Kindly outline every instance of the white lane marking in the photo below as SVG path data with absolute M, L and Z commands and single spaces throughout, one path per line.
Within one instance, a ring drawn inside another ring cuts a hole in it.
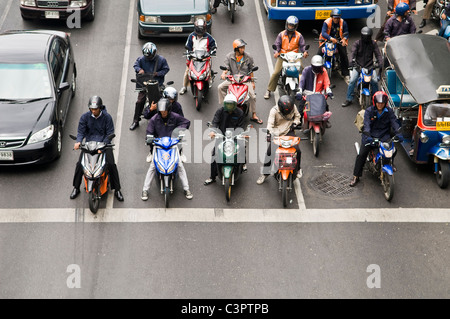
M 82 217 L 80 220 L 80 209 L 0 209 L 0 223 L 63 223 L 82 222 L 91 223 L 106 222 L 110 223 L 117 222 L 201 222 L 277 222 L 310 223 L 368 222 L 425 223 L 450 223 L 450 209 L 395 208 L 359 209 L 309 209 L 305 210 L 289 209 L 249 209 L 179 208 L 166 209 L 162 208 L 146 209 L 136 209 L 132 208 L 126 209 L 117 208 L 113 209 L 100 209 L 96 215 L 92 214 L 87 208 L 81 213 Z
M 258 0 L 255 0 L 256 11 L 263 45 L 267 63 L 270 76 L 273 72 L 274 68 L 272 60 L 273 56 L 270 49 L 271 47 L 267 38 L 267 35 L 264 27 L 264 23 L 262 17 L 260 4 Z M 294 182 L 294 188 L 298 203 L 300 209 L 305 210 L 306 208 L 301 188 L 300 182 L 296 179 Z M 273 94 L 275 101 L 278 101 L 279 97 L 278 89 Z
M 2 15 L 0 19 L 0 30 L 1 30 L 6 19 L 6 17 L 8 14 L 11 7 L 12 3 L 13 0 L 9 0 L 6 6 L 5 10 Z
M 134 10 L 136 6 L 135 4 L 135 0 L 132 1 L 130 1 L 127 30 L 126 37 L 126 44 L 124 49 L 124 53 L 122 73 L 121 83 L 119 95 L 118 109 L 117 110 L 115 125 L 115 132 L 116 136 L 114 140 L 115 147 L 114 152 L 114 157 L 118 166 L 120 143 L 122 129 L 122 125 L 126 93 L 129 64 L 131 45 L 131 38 L 132 34 L 133 20 Z M 114 202 L 114 196 L 108 196 L 106 205 L 107 209 L 112 209 Z

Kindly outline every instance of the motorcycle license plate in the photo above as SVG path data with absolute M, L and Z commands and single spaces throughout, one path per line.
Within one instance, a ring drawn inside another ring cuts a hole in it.
M 60 17 L 59 12 L 57 11 L 45 11 L 45 18 L 48 19 L 59 19 Z
M 441 131 L 450 131 L 450 121 L 440 121 L 436 122 L 436 130 Z
M 14 160 L 13 151 L 0 151 L 0 160 L 3 161 L 12 161 Z
M 169 27 L 169 32 L 182 32 L 183 30 L 184 29 L 180 26 L 171 26 L 173 27 Z
M 330 17 L 331 14 L 331 10 L 316 10 L 315 13 L 315 19 L 318 20 L 324 20 Z
M 291 157 L 287 157 L 286 160 L 286 164 L 292 164 L 292 158 Z

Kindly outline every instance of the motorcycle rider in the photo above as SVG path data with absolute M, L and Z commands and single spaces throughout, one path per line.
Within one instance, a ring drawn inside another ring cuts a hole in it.
M 364 124 L 360 150 L 355 162 L 353 177 L 349 187 L 354 187 L 359 181 L 362 174 L 364 165 L 367 157 L 371 149 L 375 147 L 370 144 L 376 138 L 383 142 L 389 141 L 390 137 L 391 128 L 400 139 L 399 133 L 400 127 L 396 120 L 396 117 L 393 110 L 387 105 L 388 99 L 388 95 L 382 91 L 378 91 L 373 96 L 373 105 L 366 109 L 364 116 Z M 397 152 L 394 152 L 392 159 L 393 160 Z M 393 166 L 395 172 L 396 171 L 395 166 Z
M 221 2 L 221 0 L 214 0 L 213 7 L 211 9 L 211 13 L 214 14 L 217 12 L 217 9 Z M 240 6 L 244 6 L 244 1 L 242 0 L 238 0 L 238 2 L 237 2 Z
M 269 99 L 272 91 L 273 93 L 276 88 L 282 69 L 283 60 L 278 56 L 282 53 L 286 53 L 291 51 L 304 53 L 305 59 L 308 55 L 308 53 L 305 49 L 305 40 L 303 36 L 297 29 L 299 22 L 298 18 L 295 16 L 289 16 L 286 21 L 285 26 L 285 30 L 281 31 L 278 35 L 275 41 L 275 45 L 277 48 L 274 54 L 274 56 L 277 60 L 275 64 L 274 69 L 268 84 L 267 90 L 264 96 L 265 99 Z
M 384 29 L 385 39 L 387 42 L 391 38 L 399 35 L 408 34 L 413 34 L 417 31 L 413 19 L 409 15 L 410 9 L 409 5 L 401 1 L 395 8 L 395 14 L 387 21 Z
M 88 101 L 89 112 L 84 113 L 80 118 L 78 126 L 77 137 L 76 141 L 74 145 L 74 150 L 80 149 L 80 146 L 83 139 L 87 142 L 92 141 L 103 142 L 107 144 L 112 142 L 107 137 L 114 133 L 114 127 L 113 120 L 110 114 L 107 112 L 102 100 L 99 96 L 92 96 Z M 115 190 L 114 196 L 120 201 L 124 201 L 123 194 L 122 196 L 118 170 L 115 163 L 113 150 L 109 148 L 103 151 L 104 152 L 110 178 L 111 188 Z M 83 154 L 81 154 L 76 165 L 73 181 L 73 190 L 70 196 L 70 199 L 75 199 L 80 193 L 80 187 L 83 175 L 83 169 L 81 163 Z
M 376 42 L 372 38 L 373 30 L 366 26 L 361 29 L 361 39 L 356 41 L 355 42 L 352 47 L 351 58 L 351 67 L 353 67 L 350 73 L 350 79 L 348 87 L 346 101 L 342 105 L 342 107 L 346 107 L 352 104 L 355 86 L 359 76 L 359 71 L 355 68 L 357 64 L 362 68 L 371 68 L 374 64 L 374 54 L 376 59 L 376 63 L 381 67 L 379 71 L 381 75 L 382 56 Z M 378 91 L 378 83 L 376 71 L 374 69 L 371 81 L 371 94 Z
M 270 111 L 267 128 L 270 134 L 277 136 L 295 136 L 295 132 L 292 127 L 301 124 L 301 117 L 292 97 L 283 94 L 279 99 L 277 104 Z M 263 184 L 265 180 L 270 174 L 275 152 L 278 146 L 272 140 L 269 144 L 266 152 L 264 164 L 262 168 L 262 173 L 256 183 L 259 185 Z M 298 144 L 295 147 L 297 154 L 297 165 L 296 169 L 297 173 L 297 178 L 301 178 L 302 174 L 301 165 L 301 152 Z
M 330 17 L 325 20 L 323 24 L 321 33 L 318 40 L 330 40 L 335 44 L 340 57 L 341 73 L 344 79 L 347 84 L 349 83 L 349 72 L 348 67 L 349 65 L 347 53 L 348 39 L 349 36 L 347 23 L 341 17 L 341 10 L 337 8 L 334 8 L 331 13 Z M 323 56 L 322 48 L 326 41 L 322 41 L 319 45 L 318 53 L 316 54 Z
M 223 103 L 223 107 L 218 108 L 214 116 L 212 123 L 212 128 L 217 128 L 223 135 L 227 130 L 235 130 L 239 128 L 243 128 L 244 118 L 244 114 L 242 110 L 237 107 L 237 101 L 236 97 L 232 94 L 227 94 L 224 99 Z M 210 172 L 210 177 L 204 181 L 204 185 L 206 186 L 211 184 L 215 182 L 218 174 L 218 170 L 215 158 L 215 146 L 212 151 L 212 158 Z M 215 136 L 215 134 L 212 130 L 209 135 L 212 140 Z M 243 170 L 247 171 L 246 164 L 244 164 Z
M 206 30 L 207 27 L 205 19 L 199 18 L 194 23 L 194 31 L 189 35 L 185 44 L 185 48 L 190 52 L 195 50 L 202 49 L 206 50 L 210 55 L 214 55 L 217 50 L 216 42 L 214 38 Z M 183 82 L 183 86 L 178 93 L 181 95 L 185 94 L 190 83 L 189 78 L 189 66 L 187 66 L 184 75 Z M 210 88 L 212 83 L 212 77 L 214 76 L 214 72 L 211 69 L 210 84 Z
M 219 104 L 222 104 L 228 88 L 231 83 L 226 77 L 228 72 L 233 75 L 241 73 L 242 74 L 247 74 L 254 68 L 254 61 L 251 55 L 244 51 L 247 44 L 244 40 L 240 39 L 233 40 L 233 52 L 228 53 L 225 59 L 224 64 L 227 69 L 222 72 L 221 79 L 225 81 L 218 85 Z M 260 124 L 264 122 L 259 119 L 256 113 L 256 106 L 255 83 L 253 79 L 253 73 L 251 73 L 252 80 L 251 81 L 251 86 L 248 82 L 244 84 L 248 87 L 249 101 L 249 110 L 252 115 L 250 120 Z
M 146 42 L 142 48 L 143 56 L 137 58 L 133 66 L 136 74 L 142 74 L 147 73 L 153 75 L 153 78 L 158 81 L 160 87 L 164 87 L 164 82 L 165 76 L 170 70 L 169 66 L 166 59 L 162 56 L 157 54 L 157 48 L 155 44 L 151 42 Z M 140 91 L 137 100 L 134 113 L 133 122 L 129 129 L 134 131 L 139 125 L 140 117 L 143 111 L 146 100 L 146 94 L 144 91 Z
M 146 131 L 147 135 L 152 135 L 156 138 L 171 137 L 174 131 L 177 131 L 185 129 L 189 129 L 190 121 L 176 113 L 171 111 L 171 106 L 169 100 L 165 98 L 161 98 L 157 104 L 157 109 L 158 113 L 150 119 L 148 126 Z M 144 201 L 148 200 L 150 187 L 156 171 L 156 168 L 152 157 L 151 162 L 145 178 L 141 199 Z M 189 186 L 186 171 L 182 162 L 183 161 L 179 161 L 178 166 L 178 175 L 183 186 L 185 197 L 189 200 L 193 198 L 193 195 L 189 189 Z
M 446 29 L 450 22 L 447 18 L 450 14 L 450 2 L 448 2 L 447 5 L 443 11 L 441 17 L 441 27 L 439 31 L 439 36 L 443 37 Z
M 378 32 L 375 38 L 375 41 L 383 41 L 385 37 L 384 32 L 385 25 L 389 18 L 394 14 L 396 6 L 401 2 L 403 2 L 409 5 L 411 9 L 412 12 L 416 15 L 417 15 L 416 4 L 416 0 L 388 0 L 388 10 L 385 17 L 385 20 Z

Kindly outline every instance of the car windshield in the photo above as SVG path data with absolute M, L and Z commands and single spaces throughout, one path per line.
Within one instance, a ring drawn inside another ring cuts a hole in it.
M 0 100 L 9 100 L 38 99 L 51 97 L 52 93 L 48 69 L 46 63 L 24 64 L 0 64 Z
M 444 122 L 450 121 L 450 104 L 448 103 L 430 103 L 426 108 L 424 111 L 424 124 L 427 125 L 436 125 L 437 121 L 441 122 L 442 121 L 446 121 Z

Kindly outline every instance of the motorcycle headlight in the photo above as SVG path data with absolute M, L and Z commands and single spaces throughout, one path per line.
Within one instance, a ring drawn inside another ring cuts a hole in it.
M 31 144 L 36 143 L 50 139 L 53 136 L 54 132 L 54 125 L 51 125 L 35 133 L 31 136 L 29 141 L 28 144 Z
M 371 76 L 367 75 L 365 75 L 364 78 L 364 82 L 366 82 L 366 83 L 371 81 Z
M 327 56 L 333 56 L 334 53 L 333 50 L 328 50 L 327 52 Z
M 421 132 L 420 137 L 420 141 L 423 143 L 427 143 L 429 139 L 429 137 L 423 132 Z
M 190 74 L 191 79 L 195 80 L 199 80 L 198 79 L 195 73 L 191 71 Z
M 393 155 L 394 149 L 390 149 L 392 150 L 384 150 L 383 152 L 385 157 L 387 158 L 391 158 Z
M 230 142 L 225 142 L 223 147 L 224 155 L 228 157 L 233 155 L 234 151 L 234 143 Z

